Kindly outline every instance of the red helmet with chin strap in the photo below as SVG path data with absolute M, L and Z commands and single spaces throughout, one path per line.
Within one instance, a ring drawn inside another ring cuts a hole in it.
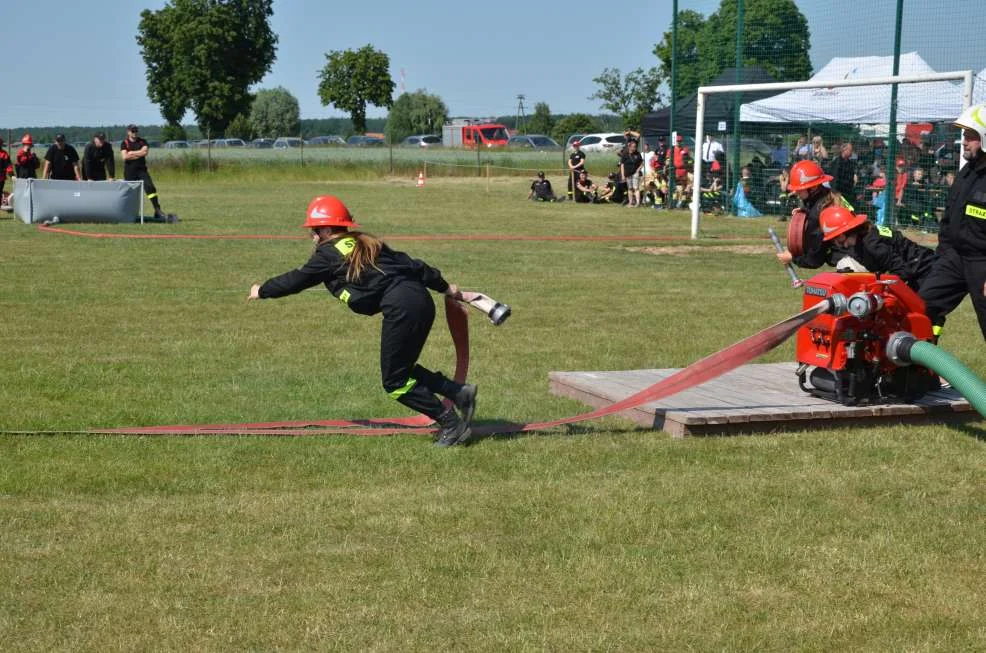
M 343 202 L 333 195 L 323 195 L 313 199 L 308 208 L 305 222 L 301 227 L 306 228 L 312 228 L 338 226 L 347 227 L 360 227 L 353 220 L 349 211 Z
M 830 206 L 822 211 L 819 217 L 819 221 L 823 236 L 823 241 L 830 241 L 841 235 L 846 233 L 867 222 L 867 217 L 864 215 L 857 215 L 848 209 L 842 206 Z
M 22 137 L 21 142 L 24 145 L 33 145 L 33 140 L 30 134 L 28 133 Z
M 826 174 L 820 166 L 814 160 L 803 160 L 794 164 L 791 169 L 788 190 L 793 191 L 806 190 L 833 180 L 832 176 Z

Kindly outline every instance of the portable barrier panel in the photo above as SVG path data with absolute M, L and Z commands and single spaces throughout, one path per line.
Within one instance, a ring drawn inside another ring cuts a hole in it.
M 15 182 L 12 197 L 14 212 L 17 217 L 27 224 L 56 220 L 61 223 L 79 223 L 83 222 L 104 223 L 143 222 L 143 183 L 139 181 L 73 181 L 17 178 Z

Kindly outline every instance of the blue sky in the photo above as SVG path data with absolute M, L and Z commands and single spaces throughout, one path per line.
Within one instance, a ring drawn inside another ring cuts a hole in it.
M 272 27 L 280 37 L 277 59 L 271 71 L 255 89 L 284 86 L 298 98 L 303 118 L 341 116 L 342 112 L 321 105 L 317 95 L 317 73 L 325 62 L 325 52 L 371 45 L 390 56 L 392 76 L 400 93 L 402 69 L 407 91 L 423 88 L 442 97 L 453 116 L 513 115 L 517 110 L 517 94 L 524 94 L 528 114 L 538 100 L 548 103 L 553 113 L 600 112 L 599 102 L 586 99 L 596 90 L 591 80 L 607 67 L 626 71 L 658 63 L 651 51 L 671 22 L 672 0 L 613 5 L 587 0 L 535 4 L 514 0 L 486 3 L 440 0 L 418 1 L 328 2 L 324 0 L 275 0 Z M 144 66 L 134 38 L 141 10 L 163 8 L 165 0 L 60 0 L 4 3 L 4 35 L 3 94 L 0 100 L 0 129 L 32 125 L 161 124 L 160 112 L 147 99 Z M 903 50 L 917 50 L 936 70 L 981 69 L 986 63 L 986 18 L 979 0 L 952 0 L 946 13 L 938 3 L 907 0 Z M 833 56 L 892 53 L 894 0 L 816 2 L 796 0 L 812 31 L 812 62 L 817 70 Z M 692 9 L 707 16 L 718 8 L 720 0 L 679 0 L 679 10 Z M 28 60 L 9 35 L 28 34 L 34 48 Z M 882 25 L 859 29 L 861 12 Z M 369 107 L 369 116 L 385 116 L 385 110 Z M 628 17 L 632 6 L 640 7 L 636 16 Z

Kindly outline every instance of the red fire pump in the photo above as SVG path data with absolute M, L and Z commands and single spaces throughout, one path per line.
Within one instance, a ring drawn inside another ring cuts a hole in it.
M 890 335 L 900 331 L 911 332 L 918 340 L 933 341 L 932 324 L 926 315 L 924 301 L 897 276 L 888 274 L 823 272 L 806 281 L 804 287 L 803 308 L 808 309 L 827 299 L 832 298 L 833 310 L 815 318 L 798 331 L 796 339 L 799 384 L 803 390 L 815 396 L 849 405 L 910 401 L 940 387 L 938 375 L 919 366 L 897 367 L 888 357 L 885 347 Z

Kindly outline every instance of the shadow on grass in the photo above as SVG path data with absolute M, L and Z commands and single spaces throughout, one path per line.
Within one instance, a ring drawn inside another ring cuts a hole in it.
M 972 423 L 961 423 L 954 425 L 955 429 L 967 435 L 980 441 L 986 442 L 986 427 Z
M 641 432 L 654 432 L 655 430 L 642 427 L 634 427 L 616 428 L 608 427 L 604 429 L 596 428 L 589 424 L 581 423 L 567 424 L 539 430 L 524 431 L 525 424 L 506 420 L 486 420 L 474 423 L 473 435 L 468 444 L 472 445 L 483 440 L 506 440 L 523 437 L 538 436 L 562 436 L 566 437 L 591 435 L 601 432 L 609 434 L 629 434 Z

